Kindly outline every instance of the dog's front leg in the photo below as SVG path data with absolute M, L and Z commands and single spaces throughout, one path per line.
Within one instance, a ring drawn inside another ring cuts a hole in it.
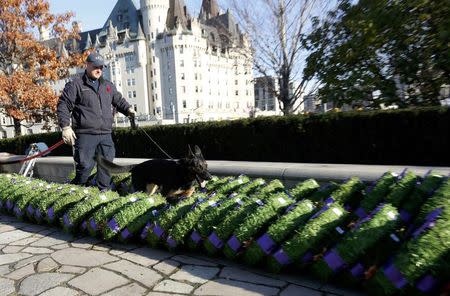
M 158 189 L 158 185 L 151 183 L 152 184 L 147 184 L 146 187 L 146 191 L 149 195 L 153 195 Z

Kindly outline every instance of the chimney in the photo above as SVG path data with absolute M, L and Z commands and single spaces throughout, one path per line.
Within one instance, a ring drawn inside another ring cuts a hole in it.
M 40 41 L 44 41 L 50 39 L 50 29 L 46 27 L 39 27 L 39 37 Z

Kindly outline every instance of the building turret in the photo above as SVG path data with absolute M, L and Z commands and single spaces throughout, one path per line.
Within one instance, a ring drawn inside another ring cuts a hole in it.
M 220 13 L 218 4 L 216 0 L 203 0 L 201 10 L 199 16 L 200 19 L 203 20 L 207 20 L 214 17 L 218 16 Z
M 156 39 L 157 34 L 164 32 L 166 25 L 166 19 L 170 6 L 169 0 L 141 0 L 140 3 L 143 25 L 143 30 L 148 39 L 152 41 Z
M 170 0 L 170 7 L 167 15 L 166 26 L 169 30 L 176 28 L 180 26 L 184 29 L 190 29 L 190 18 L 187 11 L 187 8 L 183 0 Z

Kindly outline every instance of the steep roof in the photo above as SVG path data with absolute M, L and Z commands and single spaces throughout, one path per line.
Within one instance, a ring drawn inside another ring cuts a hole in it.
M 216 0 L 203 0 L 200 13 L 199 18 L 203 20 L 206 20 L 210 18 L 218 16 L 219 14 L 220 13 L 218 4 Z
M 170 0 L 170 7 L 168 11 L 166 22 L 166 27 L 170 30 L 175 28 L 177 24 L 181 25 L 184 29 L 190 28 L 190 17 L 188 13 L 187 8 L 183 0 Z
M 115 27 L 117 31 L 121 31 L 129 29 L 130 37 L 134 38 L 138 35 L 139 27 L 138 25 L 139 21 L 139 14 L 137 9 L 133 0 L 118 0 L 108 18 L 103 25 L 103 29 L 107 30 L 111 23 Z

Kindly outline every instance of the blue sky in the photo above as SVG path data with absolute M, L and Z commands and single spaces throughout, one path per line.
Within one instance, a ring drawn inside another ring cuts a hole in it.
M 96 29 L 102 27 L 117 1 L 118 0 L 49 0 L 50 6 L 50 10 L 54 13 L 60 13 L 70 11 L 75 13 L 73 20 L 76 20 L 82 23 L 82 30 L 85 31 Z M 198 14 L 202 1 L 203 0 L 185 0 L 185 2 L 188 7 L 189 12 L 194 15 Z M 138 0 L 133 0 L 138 6 L 140 1 Z M 226 3 L 226 0 L 217 2 L 221 3 Z

